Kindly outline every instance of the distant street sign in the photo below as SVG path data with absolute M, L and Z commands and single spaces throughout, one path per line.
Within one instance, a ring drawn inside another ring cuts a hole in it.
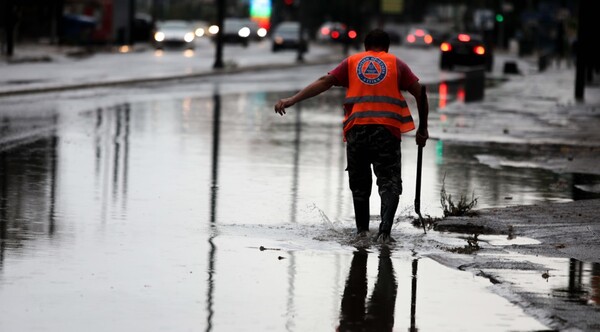
M 404 6 L 404 0 L 381 0 L 381 12 L 385 14 L 399 14 L 403 12 Z

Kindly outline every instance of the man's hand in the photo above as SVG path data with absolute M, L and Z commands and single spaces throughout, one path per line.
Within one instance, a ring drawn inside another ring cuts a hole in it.
M 292 98 L 285 98 L 280 100 L 274 105 L 274 106 L 275 113 L 277 113 L 283 116 L 285 114 L 286 114 L 285 108 L 292 106 L 294 104 L 291 99 Z
M 336 78 L 332 74 L 328 74 L 321 77 L 315 81 L 304 88 L 293 96 L 279 100 L 274 106 L 275 113 L 282 115 L 286 114 L 285 108 L 290 107 L 297 103 L 309 98 L 313 97 L 327 90 L 333 86 L 336 82 Z
M 426 142 L 429 137 L 428 131 L 427 129 L 421 130 L 423 129 L 419 129 L 416 133 L 416 144 L 419 146 L 424 147 L 426 144 Z

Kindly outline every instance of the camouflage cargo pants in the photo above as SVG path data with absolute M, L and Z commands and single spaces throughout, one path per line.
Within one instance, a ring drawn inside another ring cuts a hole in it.
M 381 200 L 381 223 L 379 229 L 380 233 L 390 233 L 395 213 L 398 205 L 399 197 L 402 193 L 401 164 L 401 140 L 395 136 L 383 126 L 377 125 L 362 125 L 351 128 L 346 135 L 347 168 L 349 179 L 349 185 L 352 193 L 355 213 L 357 232 L 369 230 L 369 201 L 372 185 L 372 171 L 376 177 L 376 182 Z

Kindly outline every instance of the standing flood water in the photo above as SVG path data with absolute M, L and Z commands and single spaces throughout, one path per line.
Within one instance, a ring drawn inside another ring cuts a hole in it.
M 235 93 L 236 87 L 205 84 L 197 93 L 163 93 L 151 87 L 150 92 L 98 90 L 94 95 L 67 95 L 54 102 L 41 98 L 30 103 L 7 103 L 2 124 L 3 137 L 0 164 L 0 331 L 335 331 L 349 325 L 368 326 L 387 324 L 397 332 L 416 327 L 421 331 L 529 331 L 547 328 L 505 299 L 486 290 L 490 281 L 446 267 L 427 257 L 436 247 L 412 225 L 416 147 L 412 135 L 403 141 L 404 194 L 401 198 L 398 223 L 392 233 L 399 243 L 389 251 L 379 247 L 357 248 L 352 245 L 353 209 L 345 171 L 345 154 L 341 134 L 340 91 L 294 107 L 284 119 L 273 114 L 271 104 L 284 93 L 254 91 Z M 481 207 L 530 203 L 543 200 L 571 200 L 573 192 L 548 189 L 574 180 L 544 170 L 489 165 L 502 158 L 488 148 L 430 140 L 425 150 L 421 202 L 423 215 L 440 216 L 439 193 L 443 181 L 449 192 L 477 196 Z M 372 220 L 371 230 L 379 224 Z

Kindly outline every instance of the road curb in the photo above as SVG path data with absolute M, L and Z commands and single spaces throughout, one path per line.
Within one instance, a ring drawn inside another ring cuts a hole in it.
M 55 86 L 38 87 L 34 87 L 4 91 L 0 91 L 0 97 L 5 97 L 18 95 L 33 94 L 95 88 L 113 86 L 138 84 L 142 83 L 159 82 L 176 80 L 193 79 L 202 77 L 244 73 L 262 70 L 276 70 L 294 67 L 305 66 L 311 66 L 337 63 L 343 59 L 338 56 L 329 56 L 319 60 L 290 63 L 274 64 L 256 65 L 241 67 L 232 67 L 187 74 L 173 75 L 154 77 L 141 77 L 129 79 L 115 80 L 110 80 L 99 82 L 68 84 L 59 84 Z

